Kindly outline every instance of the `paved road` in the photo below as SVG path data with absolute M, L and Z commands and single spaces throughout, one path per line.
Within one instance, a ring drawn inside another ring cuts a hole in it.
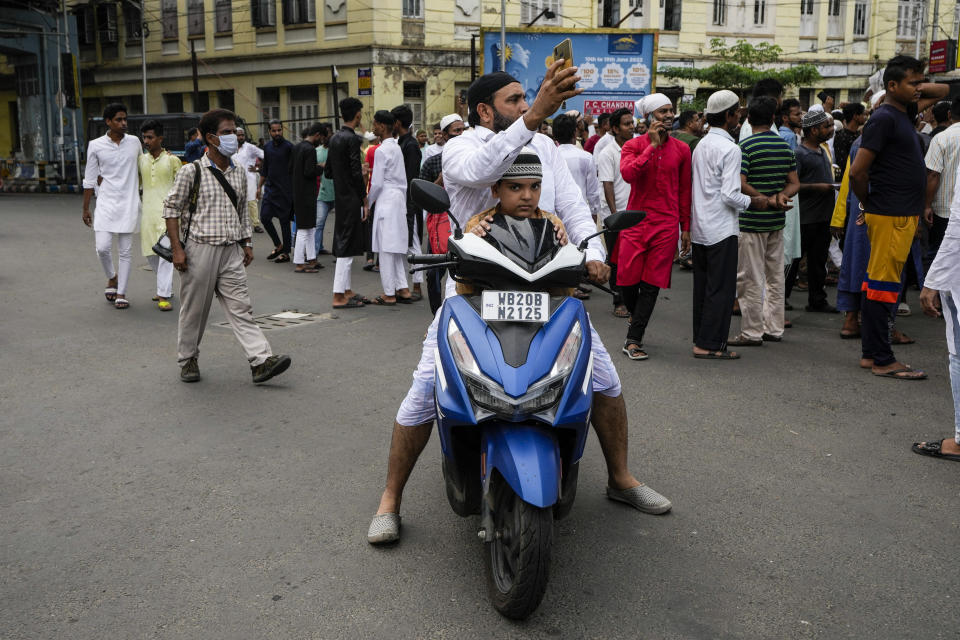
M 202 383 L 182 385 L 175 363 L 176 313 L 161 314 L 150 303 L 153 281 L 137 251 L 127 311 L 114 311 L 102 298 L 103 279 L 77 196 L 2 196 L 0 200 L 0 350 L 3 366 L 0 393 L 0 638 L 85 638 L 944 638 L 958 636 L 960 590 L 951 552 L 960 536 L 959 466 L 910 454 L 913 439 L 948 433 L 953 421 L 941 323 L 916 315 L 900 323 L 920 344 L 901 349 L 905 360 L 928 369 L 931 380 L 907 383 L 875 378 L 857 368 L 858 344 L 837 338 L 838 318 L 798 313 L 784 343 L 748 351 L 739 363 L 702 362 L 689 357 L 690 274 L 681 271 L 661 298 L 648 333 L 649 362 L 631 363 L 614 351 L 629 406 L 631 465 L 638 475 L 675 501 L 671 515 L 644 516 L 605 499 L 603 462 L 594 436 L 589 440 L 576 507 L 558 526 L 550 586 L 539 610 L 523 625 L 502 620 L 489 605 L 475 520 L 455 517 L 445 502 L 435 438 L 413 476 L 404 502 L 404 540 L 392 550 L 372 549 L 363 538 L 382 485 L 391 421 L 408 384 L 429 317 L 426 305 L 342 312 L 331 320 L 270 332 L 273 348 L 293 355 L 292 370 L 269 384 L 256 388 L 230 330 L 211 325 L 202 344 Z M 250 279 L 256 313 L 302 310 L 328 313 L 332 267 L 310 277 L 264 261 L 269 242 L 259 234 Z M 587 304 L 608 347 L 618 347 L 626 327 L 608 313 L 608 301 L 598 294 Z M 359 273 L 356 288 L 370 295 L 378 290 L 374 274 Z M 224 320 L 215 307 L 211 324 Z

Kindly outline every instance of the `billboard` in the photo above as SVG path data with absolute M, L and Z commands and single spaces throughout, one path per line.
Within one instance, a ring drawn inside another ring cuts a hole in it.
M 948 64 L 948 56 L 949 40 L 939 40 L 930 43 L 929 60 L 929 73 L 941 73 L 949 70 Z
M 553 47 L 566 38 L 572 41 L 573 60 L 582 78 L 577 87 L 584 89 L 582 94 L 566 102 L 566 110 L 575 109 L 581 112 L 594 114 L 612 111 L 621 107 L 633 109 L 634 101 L 653 92 L 655 87 L 657 32 L 653 30 L 596 29 L 569 31 L 558 28 L 507 29 L 506 36 L 506 71 L 518 79 L 525 90 L 527 103 L 532 103 L 543 80 L 546 70 L 553 61 Z M 482 68 L 484 73 L 500 70 L 500 31 L 483 29 L 482 34 Z

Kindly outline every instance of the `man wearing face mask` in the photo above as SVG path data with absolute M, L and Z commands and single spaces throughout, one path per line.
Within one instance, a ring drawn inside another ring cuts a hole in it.
M 181 274 L 180 309 L 178 328 L 178 362 L 181 368 L 180 379 L 186 383 L 200 380 L 197 358 L 213 297 L 215 293 L 250 364 L 254 384 L 264 382 L 286 370 L 291 362 L 287 355 L 274 355 L 260 328 L 253 319 L 245 269 L 253 259 L 250 219 L 246 214 L 246 170 L 230 159 L 239 150 L 235 130 L 235 115 L 228 110 L 218 109 L 205 113 L 198 127 L 207 150 L 205 156 L 179 171 L 173 187 L 164 201 L 163 215 L 170 240 L 174 267 Z M 195 211 L 190 213 L 189 201 L 198 170 L 200 175 Z M 181 238 L 181 226 L 185 231 Z
M 442 163 L 444 186 L 451 200 L 450 213 L 464 228 L 469 218 L 490 208 L 496 201 L 490 190 L 527 145 L 533 149 L 542 162 L 541 209 L 559 216 L 572 243 L 577 243 L 596 230 L 591 213 L 552 139 L 537 133 L 544 120 L 554 114 L 564 101 L 580 94 L 576 67 L 561 69 L 564 60 L 556 60 L 547 71 L 534 103 L 528 107 L 521 84 L 506 72 L 495 72 L 479 77 L 468 89 L 470 131 L 449 141 L 444 147 Z M 436 338 L 440 312 L 429 327 L 413 383 L 399 409 L 393 427 L 385 488 L 366 537 L 371 544 L 395 542 L 400 536 L 400 507 L 404 486 L 429 439 L 435 415 L 434 390 Z M 618 374 L 596 331 L 591 326 L 591 343 L 594 360 L 592 422 L 607 464 L 607 497 L 653 515 L 670 511 L 672 502 L 634 477 L 627 463 L 627 415 Z M 601 283 L 609 278 L 609 267 L 604 264 L 604 250 L 598 238 L 592 238 L 586 252 L 586 266 L 591 279 Z M 454 295 L 455 283 L 448 282 L 448 295 Z
M 650 122 L 648 134 L 626 141 L 621 150 L 620 170 L 623 178 L 631 186 L 627 209 L 647 211 L 647 216 L 642 223 L 621 233 L 617 243 L 617 284 L 632 318 L 622 351 L 632 360 L 645 360 L 649 356 L 642 347 L 645 330 L 654 309 L 660 289 L 669 287 L 673 260 L 679 238 L 682 243 L 681 254 L 690 250 L 691 150 L 687 144 L 670 135 L 675 111 L 670 99 L 663 94 L 654 93 L 636 102 L 638 115 Z

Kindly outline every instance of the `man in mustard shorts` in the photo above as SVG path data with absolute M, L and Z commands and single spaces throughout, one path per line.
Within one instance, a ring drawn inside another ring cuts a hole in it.
M 850 170 L 850 186 L 860 201 L 871 250 L 866 276 L 862 286 L 862 367 L 871 369 L 872 374 L 902 380 L 918 380 L 927 378 L 926 373 L 897 361 L 891 349 L 891 334 L 901 283 L 901 277 L 917 228 L 919 217 L 924 212 L 926 175 L 922 146 L 914 125 L 917 112 L 931 99 L 939 99 L 946 95 L 948 86 L 924 83 L 922 62 L 907 56 L 896 56 L 889 61 L 883 76 L 885 90 L 884 103 L 875 110 L 863 130 L 861 147 Z

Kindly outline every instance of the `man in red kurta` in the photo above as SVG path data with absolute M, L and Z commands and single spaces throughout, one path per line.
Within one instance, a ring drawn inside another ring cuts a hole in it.
M 624 301 L 632 316 L 623 352 L 634 360 L 646 359 L 648 355 L 643 349 L 643 337 L 661 288 L 669 288 L 673 261 L 680 232 L 684 252 L 690 247 L 691 167 L 691 152 L 689 146 L 669 135 L 675 113 L 671 100 L 662 94 L 656 93 L 637 101 L 638 116 L 649 120 L 648 133 L 630 140 L 622 147 L 620 168 L 623 179 L 631 186 L 628 209 L 645 211 L 648 217 L 640 224 L 620 233 L 617 245 L 617 284 L 621 289 Z

